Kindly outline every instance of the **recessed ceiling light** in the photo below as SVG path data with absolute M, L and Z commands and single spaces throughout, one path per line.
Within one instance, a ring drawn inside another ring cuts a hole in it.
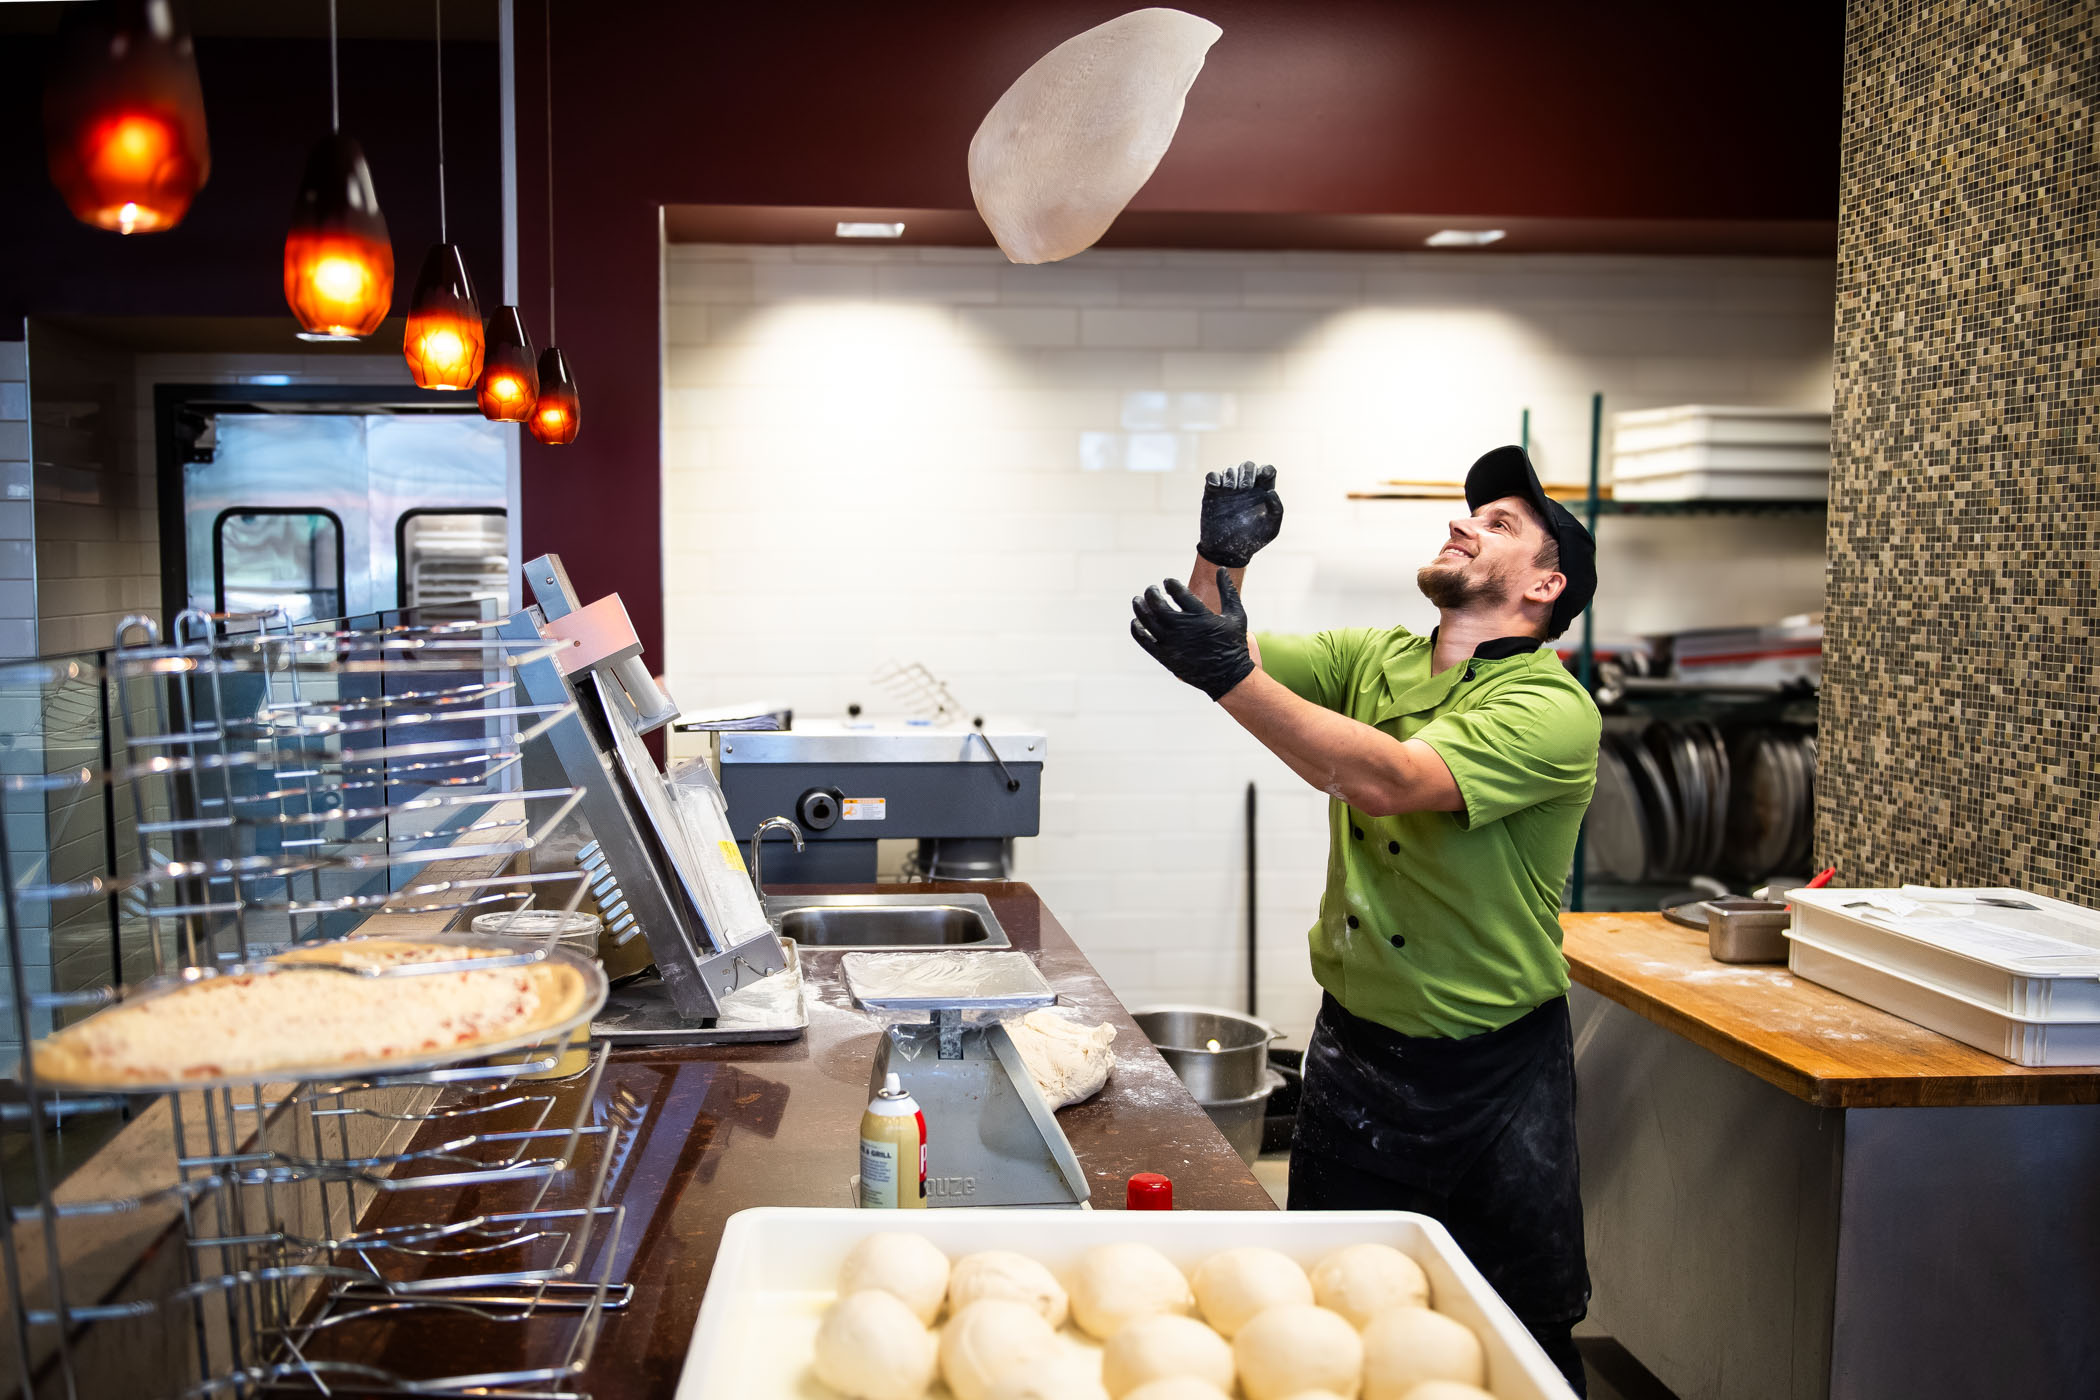
M 1447 229 L 1436 232 L 1428 238 L 1425 243 L 1431 247 L 1483 247 L 1494 243 L 1506 237 L 1506 231 L 1501 229 L 1468 230 Z
M 906 225 L 901 222 L 839 221 L 836 225 L 836 236 L 843 238 L 871 238 L 894 239 L 902 236 Z

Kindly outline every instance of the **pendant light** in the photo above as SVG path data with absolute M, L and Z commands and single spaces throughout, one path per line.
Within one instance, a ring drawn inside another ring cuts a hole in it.
M 286 301 L 301 326 L 300 339 L 323 341 L 357 340 L 375 331 L 391 307 L 395 262 L 385 221 L 377 201 L 367 164 L 358 143 L 340 132 L 339 93 L 335 0 L 330 0 L 331 132 L 313 147 L 305 165 L 284 250 L 283 276 Z
M 414 382 L 425 389 L 471 390 L 480 377 L 484 353 L 484 331 L 480 312 L 460 249 L 448 241 L 444 175 L 442 77 L 442 0 L 436 0 L 438 69 L 437 96 L 440 241 L 428 251 L 419 274 L 408 313 L 404 351 Z
M 551 36 L 552 1 L 545 5 L 545 44 L 547 192 L 548 200 L 547 237 L 549 277 L 549 346 L 540 356 L 538 367 L 538 398 L 528 426 L 533 436 L 544 445 L 565 445 L 574 441 L 580 429 L 580 394 L 562 351 L 553 344 L 556 338 L 554 227 L 555 215 L 552 98 L 553 86 Z
M 202 94 L 190 34 L 177 19 L 170 0 L 97 0 L 97 4 L 72 6 L 61 24 L 57 60 L 43 97 L 48 174 L 76 218 L 91 225 L 125 234 L 166 230 L 177 226 L 211 171 Z
M 539 395 L 539 379 L 533 350 L 518 307 L 505 305 L 487 322 L 484 366 L 477 394 L 478 407 L 486 419 L 502 422 L 524 422 L 530 418 Z

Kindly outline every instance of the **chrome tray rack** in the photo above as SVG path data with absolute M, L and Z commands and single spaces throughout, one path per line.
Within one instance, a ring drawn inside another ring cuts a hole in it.
M 265 1084 L 212 1083 L 167 1095 L 83 1094 L 40 1083 L 25 1053 L 0 1103 L 0 1259 L 8 1303 L 4 1370 L 21 1396 L 383 1394 L 537 1397 L 575 1395 L 606 1312 L 628 1301 L 619 1273 L 623 1216 L 605 1190 L 624 1124 L 599 1112 L 605 1050 L 561 1030 L 532 1045 L 392 1074 Z M 8 1000 L 18 1045 L 174 975 L 211 975 L 291 945 L 363 930 L 413 938 L 488 909 L 576 906 L 587 888 L 582 871 L 523 868 L 573 818 L 581 790 L 524 784 L 527 758 L 579 721 L 575 705 L 521 699 L 517 670 L 549 656 L 553 643 L 501 638 L 494 624 L 419 625 L 406 615 L 295 627 L 279 615 L 181 615 L 167 644 L 147 618 L 127 618 L 108 653 L 0 668 L 0 706 L 16 701 L 0 774 L 9 820 L 0 847 Z M 83 931 L 106 944 L 100 981 L 60 975 Z M 553 935 L 488 963 L 552 956 Z

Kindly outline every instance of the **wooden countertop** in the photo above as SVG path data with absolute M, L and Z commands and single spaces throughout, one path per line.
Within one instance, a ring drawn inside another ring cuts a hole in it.
M 811 1020 L 803 1039 L 790 1043 L 696 1048 L 639 1048 L 613 1053 L 591 1098 L 590 1121 L 622 1126 L 610 1173 L 607 1201 L 625 1208 L 612 1275 L 635 1288 L 627 1307 L 609 1312 L 579 1387 L 597 1400 L 631 1400 L 672 1395 L 725 1221 L 735 1211 L 762 1205 L 845 1206 L 857 1160 L 858 1126 L 880 1023 L 850 1002 L 840 975 L 841 950 L 802 949 Z M 1121 1209 L 1128 1175 L 1157 1170 L 1173 1178 L 1178 1209 L 1270 1209 L 1270 1199 L 1032 889 L 1022 883 L 913 885 L 915 891 L 984 894 L 1017 949 L 1033 954 L 1064 1005 L 1086 1020 L 1115 1024 L 1117 1066 L 1101 1094 L 1056 1115 L 1093 1187 L 1094 1208 Z M 434 1354 L 444 1356 L 446 1371 L 559 1363 L 567 1327 L 516 1327 L 449 1315 L 434 1322 L 407 1318 L 391 1327 L 377 1357 L 366 1351 L 356 1359 L 432 1375 Z M 384 1200 L 363 1222 L 368 1227 L 521 1208 L 506 1188 L 482 1188 L 469 1198 Z M 548 1086 L 569 1097 L 547 1119 L 563 1122 L 586 1089 L 580 1080 Z M 424 1123 L 413 1147 L 432 1146 L 458 1130 L 441 1120 Z M 839 886 L 791 892 L 861 892 L 872 888 Z
M 1577 913 L 1563 915 L 1564 947 L 1573 980 L 1817 1107 L 1866 1108 L 2100 1103 L 2100 1067 L 2025 1068 L 1799 978 L 1780 965 L 1724 964 L 1709 957 L 1706 935 L 1651 913 Z

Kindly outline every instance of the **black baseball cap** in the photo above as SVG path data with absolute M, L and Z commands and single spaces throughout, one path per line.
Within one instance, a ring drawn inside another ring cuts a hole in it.
M 1558 636 L 1592 602 L 1596 588 L 1595 541 L 1588 529 L 1564 506 L 1548 497 L 1526 452 L 1520 446 L 1506 445 L 1485 452 L 1468 471 L 1464 492 L 1469 509 L 1476 511 L 1489 502 L 1515 496 L 1529 503 L 1559 547 L 1559 570 L 1566 579 L 1566 587 L 1556 600 L 1549 618 L 1549 636 Z

